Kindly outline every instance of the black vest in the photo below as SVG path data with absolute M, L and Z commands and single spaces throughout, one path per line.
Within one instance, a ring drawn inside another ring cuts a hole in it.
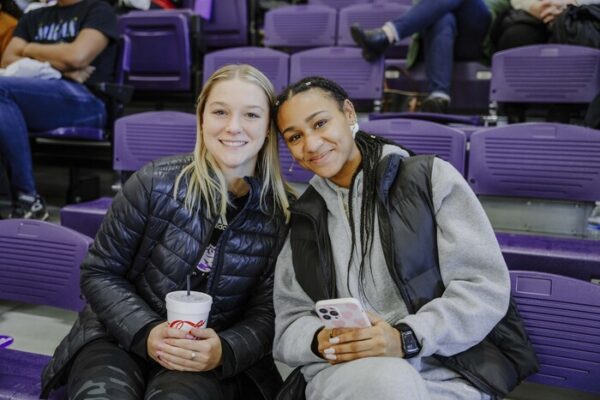
M 434 156 L 419 156 L 403 159 L 398 155 L 394 154 L 383 158 L 377 169 L 378 189 L 378 218 L 383 249 L 391 277 L 397 285 L 410 313 L 415 313 L 425 304 L 442 295 L 445 289 L 440 273 L 436 237 L 436 224 L 433 208 L 431 185 L 431 173 Z M 538 363 L 512 299 L 507 314 L 482 342 L 463 352 L 450 357 L 434 356 L 445 366 L 457 372 L 479 389 L 493 396 L 504 396 L 526 377 L 538 370 Z M 309 187 L 292 208 L 291 238 L 292 258 L 297 281 L 314 301 L 336 297 L 336 293 L 331 244 L 328 233 L 326 203 L 313 187 Z

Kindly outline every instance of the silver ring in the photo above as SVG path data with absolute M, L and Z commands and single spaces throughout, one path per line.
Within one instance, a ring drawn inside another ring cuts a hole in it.
M 192 351 L 191 354 L 190 360 L 194 360 L 196 356 L 196 353 Z

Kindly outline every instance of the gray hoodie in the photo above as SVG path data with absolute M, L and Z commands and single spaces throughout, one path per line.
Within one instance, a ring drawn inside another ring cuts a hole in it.
M 413 329 L 422 346 L 419 356 L 408 361 L 427 379 L 440 381 L 459 377 L 456 373 L 443 367 L 431 356 L 437 354 L 448 356 L 461 352 L 480 342 L 502 318 L 507 311 L 510 293 L 509 274 L 491 226 L 481 205 L 461 175 L 447 162 L 435 158 L 432 171 L 432 195 L 437 225 L 437 240 L 440 271 L 446 288 L 443 295 L 422 307 L 416 314 L 410 315 L 386 267 L 377 224 L 373 229 L 374 244 L 369 258 L 371 273 L 366 272 L 363 286 L 367 300 L 359 296 L 357 274 L 353 272 L 347 281 L 347 272 L 351 241 L 351 235 L 347 214 L 348 189 L 342 188 L 325 179 L 316 176 L 309 182 L 325 200 L 328 210 L 328 229 L 332 242 L 338 297 L 354 297 L 361 300 L 364 307 L 377 313 L 393 326 L 403 321 Z M 304 366 L 302 371 L 307 381 L 329 365 L 311 351 L 311 343 L 315 333 L 322 325 L 314 311 L 314 303 L 295 280 L 289 236 L 278 258 L 275 275 L 274 301 L 276 313 L 274 351 L 274 358 L 292 367 Z M 360 172 L 355 181 L 356 188 L 353 192 L 353 210 L 360 210 L 362 179 Z M 393 152 L 408 155 L 398 147 L 385 145 L 382 157 Z M 350 271 L 357 272 L 357 262 L 353 262 Z M 354 213 L 355 226 L 358 226 L 359 213 Z M 358 259 L 356 247 L 354 260 Z

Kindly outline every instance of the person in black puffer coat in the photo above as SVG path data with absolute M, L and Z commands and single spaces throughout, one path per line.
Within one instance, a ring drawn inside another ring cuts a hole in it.
M 43 371 L 43 399 L 53 389 L 66 383 L 69 399 L 105 398 L 116 399 L 272 399 L 282 383 L 270 353 L 275 329 L 272 297 L 274 264 L 287 233 L 288 191 L 280 175 L 276 131 L 269 120 L 274 97 L 273 86 L 262 73 L 249 65 L 229 65 L 215 72 L 206 83 L 198 100 L 198 138 L 193 154 L 176 156 L 152 162 L 134 174 L 116 197 L 82 266 L 81 287 L 88 304 Z M 166 319 L 165 296 L 172 291 L 185 289 L 188 275 L 193 289 L 211 294 L 213 301 L 207 328 L 187 332 L 169 328 Z

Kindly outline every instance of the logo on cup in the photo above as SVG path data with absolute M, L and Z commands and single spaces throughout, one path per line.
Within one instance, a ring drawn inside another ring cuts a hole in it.
M 171 328 L 181 329 L 187 326 L 191 328 L 200 328 L 204 326 L 205 322 L 206 321 L 202 320 L 196 323 L 194 323 L 190 321 L 179 320 L 175 320 L 170 323 L 169 326 Z
M 12 337 L 5 335 L 0 335 L 0 348 L 5 348 L 11 345 L 13 342 L 14 341 Z

